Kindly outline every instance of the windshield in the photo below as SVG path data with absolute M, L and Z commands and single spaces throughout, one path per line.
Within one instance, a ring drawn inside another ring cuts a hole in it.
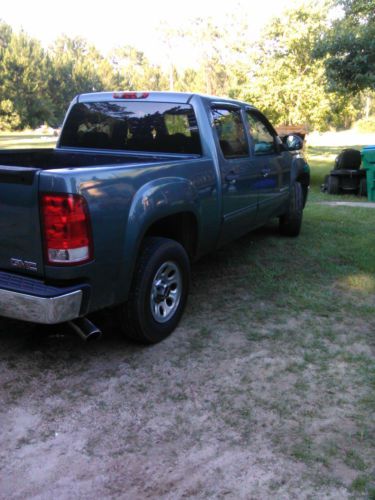
M 91 148 L 186 154 L 201 154 L 201 147 L 195 114 L 191 106 L 167 103 L 145 102 L 121 102 L 101 102 L 79 103 L 74 105 L 69 114 L 63 129 L 60 143 L 61 147 Z

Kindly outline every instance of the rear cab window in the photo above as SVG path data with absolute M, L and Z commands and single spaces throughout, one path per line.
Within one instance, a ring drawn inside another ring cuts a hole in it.
M 224 107 L 215 106 L 211 110 L 214 129 L 216 133 L 223 156 L 227 159 L 249 157 L 249 149 L 245 131 L 241 116 L 241 110 Z
M 201 144 L 194 110 L 190 105 L 170 103 L 146 102 L 117 102 L 107 101 L 105 102 L 87 102 L 75 104 L 72 108 L 63 129 L 60 141 L 60 147 L 108 149 L 131 151 L 153 152 L 201 155 Z

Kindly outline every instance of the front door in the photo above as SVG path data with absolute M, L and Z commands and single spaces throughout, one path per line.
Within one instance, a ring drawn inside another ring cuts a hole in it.
M 258 223 L 267 221 L 270 217 L 278 215 L 283 211 L 289 197 L 290 181 L 290 166 L 285 154 L 278 141 L 280 141 L 272 127 L 261 113 L 250 108 L 246 112 L 249 133 L 251 138 L 252 160 L 255 169 L 259 171 L 261 175 L 256 186 L 258 195 Z

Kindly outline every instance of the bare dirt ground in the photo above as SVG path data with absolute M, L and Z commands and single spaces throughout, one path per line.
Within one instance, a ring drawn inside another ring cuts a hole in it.
M 195 265 L 192 295 L 181 325 L 168 340 L 151 347 L 134 346 L 118 338 L 108 325 L 108 317 L 99 318 L 107 327 L 107 335 L 99 342 L 87 345 L 61 327 L 46 330 L 3 320 L 0 333 L 0 499 L 66 499 L 118 498 L 133 499 L 160 498 L 323 499 L 367 498 L 374 468 L 373 441 L 374 417 L 363 401 L 371 397 L 363 378 L 368 375 L 365 368 L 374 361 L 374 321 L 338 317 L 307 309 L 291 313 L 287 303 L 281 303 L 275 294 L 267 299 L 252 295 L 248 281 L 242 281 L 247 270 L 243 265 L 232 268 L 225 250 Z M 250 237 L 239 244 L 238 255 L 253 243 Z M 374 297 L 368 296 L 368 308 Z

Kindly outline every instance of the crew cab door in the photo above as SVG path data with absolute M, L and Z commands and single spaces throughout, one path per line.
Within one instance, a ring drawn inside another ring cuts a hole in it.
M 221 244 L 249 231 L 256 224 L 258 196 L 256 184 L 260 179 L 260 173 L 250 158 L 250 147 L 244 124 L 241 107 L 232 104 L 220 103 L 211 106 L 211 113 L 214 136 L 218 152 L 222 189 L 222 231 L 220 239 Z
M 276 133 L 266 118 L 259 111 L 249 108 L 246 111 L 247 124 L 251 142 L 251 149 L 253 170 L 261 173 L 255 187 L 258 195 L 258 223 L 266 222 L 270 217 L 279 215 L 284 209 L 289 197 L 291 165 L 287 154 L 281 146 L 281 142 Z

